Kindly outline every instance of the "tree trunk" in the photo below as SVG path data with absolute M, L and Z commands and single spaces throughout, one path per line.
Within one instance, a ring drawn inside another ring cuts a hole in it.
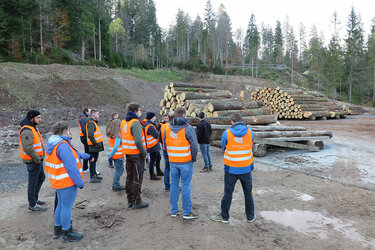
M 94 23 L 93 28 L 93 43 L 94 57 L 95 61 L 97 59 L 96 50 L 96 41 L 95 30 L 95 26 L 94 22 L 95 23 L 93 19 L 93 25 Z
M 83 63 L 85 60 L 85 39 L 86 38 L 82 37 L 81 52 L 81 56 Z
M 375 104 L 375 63 L 374 65 L 374 75 L 373 90 L 373 101 Z
M 258 116 L 242 117 L 245 124 L 252 125 L 266 125 L 274 123 L 277 121 L 277 117 L 274 115 L 265 115 L 261 116 Z M 231 123 L 230 117 L 207 117 L 206 120 L 212 124 L 230 125 Z M 187 119 L 192 126 L 196 126 L 199 122 L 199 118 L 193 118 L 187 117 Z
M 267 132 L 258 132 L 254 133 L 254 138 L 273 138 L 292 137 L 309 137 L 326 136 L 330 138 L 332 137 L 332 132 L 330 131 L 271 131 Z
M 269 115 L 270 113 L 270 112 L 269 108 L 265 107 L 261 107 L 263 108 L 254 109 L 236 110 L 213 111 L 213 117 L 225 117 L 230 116 L 234 114 L 239 114 L 242 116 L 252 116 L 265 115 Z
M 119 34 L 115 33 L 115 46 L 116 54 L 118 54 L 118 35 Z
M 203 99 L 214 99 L 227 98 L 231 98 L 232 96 L 231 92 L 227 91 L 216 91 L 218 92 L 204 93 L 186 92 L 181 93 L 180 96 L 180 100 L 186 100 Z
M 316 118 L 325 117 L 329 117 L 330 115 L 329 111 L 306 111 L 306 113 L 305 111 L 303 115 L 305 119 L 306 118 L 311 118 L 315 117 Z
M 211 89 L 216 89 L 216 87 L 214 86 L 201 85 L 197 84 L 189 83 L 175 83 L 171 82 L 170 85 L 170 87 L 175 87 L 190 88 L 194 88 Z
M 43 41 L 43 23 L 42 8 L 41 3 L 39 0 L 39 4 L 40 18 L 40 50 L 42 55 L 44 54 Z
M 98 43 L 99 49 L 98 47 L 99 51 L 99 61 L 102 61 L 102 57 L 101 44 L 101 21 L 99 17 L 98 20 L 98 30 L 99 44 Z
M 211 112 L 216 111 L 231 110 L 235 110 L 252 109 L 259 108 L 263 106 L 263 102 L 259 101 L 256 101 L 244 102 L 232 100 L 228 101 L 222 100 L 218 100 L 214 102 L 210 102 L 207 106 L 209 111 Z

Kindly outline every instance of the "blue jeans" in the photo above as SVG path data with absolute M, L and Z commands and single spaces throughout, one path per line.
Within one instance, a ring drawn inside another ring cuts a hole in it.
M 232 196 L 234 189 L 236 181 L 239 179 L 241 183 L 243 189 L 245 200 L 245 209 L 247 220 L 252 220 L 254 217 L 254 204 L 252 192 L 252 177 L 251 173 L 241 174 L 237 175 L 231 174 L 225 171 L 224 182 L 224 195 L 221 202 L 221 215 L 225 220 L 229 220 L 229 212 L 232 200 Z
M 113 159 L 112 158 L 108 158 L 108 162 L 110 166 L 113 166 Z
M 124 158 L 119 158 L 121 159 L 113 159 L 115 166 L 115 172 L 113 182 L 112 188 L 119 188 L 121 186 L 120 182 L 120 178 L 124 171 Z
M 204 159 L 205 167 L 206 168 L 212 167 L 212 162 L 210 154 L 210 144 L 199 144 L 201 153 L 202 153 L 203 159 Z
M 171 214 L 176 214 L 178 211 L 179 186 L 180 179 L 181 177 L 181 188 L 182 196 L 183 214 L 186 215 L 191 213 L 191 183 L 193 171 L 193 163 L 191 162 L 184 164 L 177 164 L 170 162 L 171 176 L 170 196 L 171 210 Z
M 71 211 L 75 200 L 77 195 L 78 187 L 74 185 L 70 187 L 61 189 L 56 189 L 56 191 L 58 199 L 58 203 L 55 212 L 54 218 L 55 220 L 54 225 L 57 226 L 62 226 L 62 230 L 66 230 L 70 229 L 71 223 Z
M 166 150 L 163 150 L 163 157 L 165 162 L 164 177 L 165 190 L 169 190 L 170 188 L 170 165 L 168 155 Z

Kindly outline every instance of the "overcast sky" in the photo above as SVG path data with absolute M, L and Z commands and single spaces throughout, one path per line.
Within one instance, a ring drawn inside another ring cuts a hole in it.
M 331 25 L 332 15 L 336 10 L 341 24 L 341 39 L 346 35 L 346 23 L 352 6 L 354 6 L 356 13 L 360 14 L 366 36 L 366 41 L 371 25 L 371 21 L 375 16 L 375 0 L 298 0 L 260 0 L 256 1 L 244 0 L 211 0 L 214 11 L 217 12 L 219 5 L 223 3 L 232 22 L 232 34 L 240 27 L 246 30 L 251 14 L 254 13 L 258 27 L 263 22 L 270 25 L 274 28 L 277 19 L 283 24 L 288 16 L 296 35 L 301 22 L 305 25 L 308 34 L 313 24 L 317 26 L 319 34 L 323 30 L 325 37 L 325 43 L 329 42 L 332 32 Z M 178 8 L 182 9 L 186 13 L 194 20 L 198 14 L 203 18 L 206 0 L 155 0 L 156 6 L 158 23 L 163 29 L 167 29 L 175 20 Z

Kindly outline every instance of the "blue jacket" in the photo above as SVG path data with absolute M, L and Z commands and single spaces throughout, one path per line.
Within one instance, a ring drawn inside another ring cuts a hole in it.
M 78 169 L 76 161 L 72 151 L 70 147 L 65 143 L 63 143 L 58 146 L 57 151 L 57 157 L 62 161 L 69 176 L 78 188 L 83 188 L 84 184 L 83 180 Z M 46 150 L 48 154 L 51 154 L 53 150 L 60 142 L 65 141 L 70 144 L 76 152 L 80 159 L 88 160 L 91 156 L 89 154 L 83 153 L 78 152 L 72 145 L 69 137 L 66 136 L 52 135 L 49 139 L 47 143 Z
M 190 145 L 192 157 L 192 162 L 195 162 L 196 160 L 198 149 L 198 144 L 197 137 L 195 131 L 193 127 L 189 125 L 188 121 L 185 118 L 181 117 L 175 117 L 169 125 L 170 129 L 175 133 L 176 133 L 185 128 L 185 136 Z M 164 136 L 163 141 L 165 141 L 166 136 L 164 133 Z M 184 163 L 174 163 L 177 164 L 186 164 Z
M 108 158 L 112 158 L 113 156 L 117 151 L 121 143 L 121 138 L 120 136 L 116 136 L 115 138 L 115 142 L 113 150 L 112 149 L 111 153 L 108 154 Z M 109 144 L 107 144 L 108 146 L 107 148 L 109 152 Z
M 241 122 L 233 125 L 229 128 L 233 135 L 237 137 L 242 137 L 248 133 L 248 130 L 251 134 L 252 136 L 252 140 L 254 143 L 254 135 L 251 129 L 246 126 L 243 122 Z M 243 174 L 251 172 L 254 168 L 254 164 L 250 164 L 252 165 L 240 168 L 236 168 L 225 165 L 224 166 L 224 170 L 229 173 L 234 174 Z M 221 144 L 223 151 L 225 151 L 227 143 L 227 129 L 223 134 L 221 140 Z

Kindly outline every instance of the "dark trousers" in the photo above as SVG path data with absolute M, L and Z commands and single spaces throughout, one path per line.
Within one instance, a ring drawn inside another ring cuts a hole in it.
M 155 163 L 156 164 L 156 168 L 157 174 L 159 174 L 163 171 L 160 169 L 160 165 L 161 157 L 160 151 L 155 152 L 151 153 L 150 154 L 150 160 L 149 169 L 150 177 L 153 176 L 155 176 L 154 167 Z
M 80 139 L 82 143 L 84 146 L 84 151 L 85 153 L 89 153 L 89 148 L 87 142 L 87 140 L 85 136 L 81 136 Z M 83 160 L 83 166 L 82 166 L 84 171 L 86 171 L 88 168 L 88 160 Z
M 26 165 L 28 172 L 28 198 L 29 206 L 33 207 L 34 206 L 35 206 L 38 199 L 39 192 L 41 188 L 42 184 L 46 178 L 45 175 L 43 167 L 43 161 L 39 163 L 32 163 L 26 164 Z
M 90 154 L 93 159 L 94 157 L 94 161 L 90 161 L 89 163 L 90 167 L 90 176 L 91 178 L 96 175 L 96 164 L 98 159 L 99 153 L 100 152 L 91 152 Z
M 127 173 L 125 186 L 126 190 L 127 198 L 129 203 L 137 204 L 141 202 L 141 189 L 143 180 L 143 176 L 145 164 L 145 159 L 139 154 L 135 155 L 126 155 L 126 173 Z
M 234 189 L 236 181 L 239 179 L 241 183 L 243 189 L 245 200 L 245 209 L 247 220 L 252 220 L 254 217 L 254 203 L 252 193 L 252 176 L 250 171 L 250 173 L 235 175 L 236 174 L 231 174 L 225 171 L 224 182 L 224 195 L 221 202 L 221 215 L 225 220 L 229 220 L 229 212 L 232 200 L 232 196 Z

